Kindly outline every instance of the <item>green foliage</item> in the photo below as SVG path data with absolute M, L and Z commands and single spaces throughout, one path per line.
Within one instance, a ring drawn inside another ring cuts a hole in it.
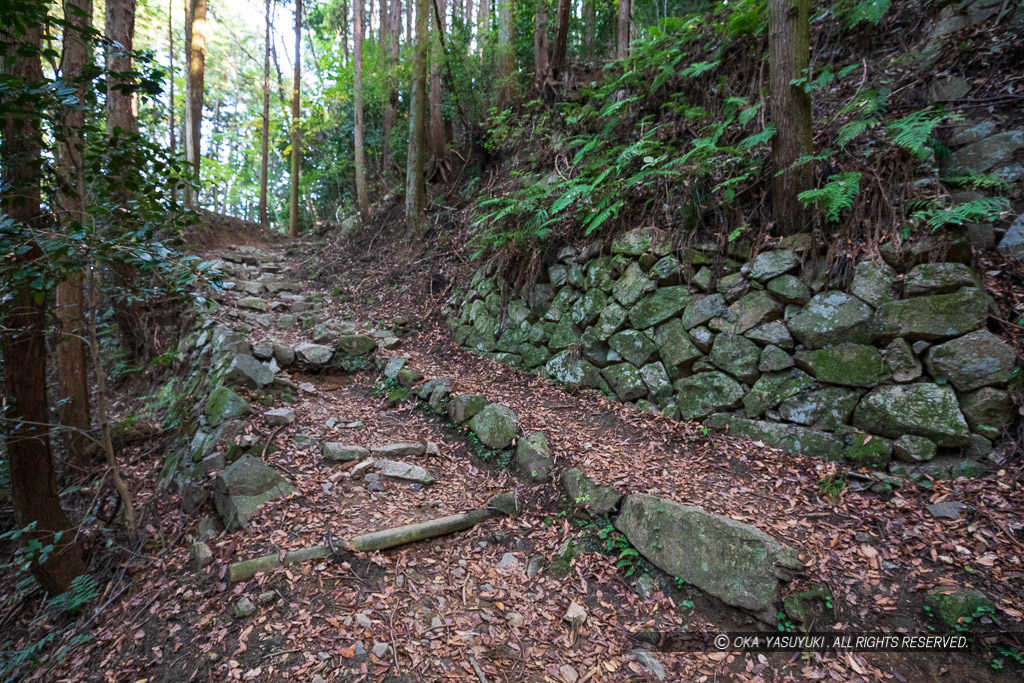
M 890 8 L 891 0 L 841 0 L 836 7 L 836 13 L 839 18 L 848 29 L 853 29 L 863 22 L 874 26 L 878 24 Z
M 936 106 L 914 112 L 904 117 L 891 122 L 887 127 L 887 132 L 893 143 L 905 149 L 922 161 L 927 158 L 935 142 L 933 135 L 934 129 L 946 121 L 952 121 L 961 120 L 959 116 L 950 115 L 944 107 Z
M 834 502 L 838 502 L 847 487 L 847 481 L 845 473 L 834 473 L 823 478 L 818 482 L 817 489 L 822 496 Z
M 637 550 L 630 545 L 628 540 L 609 523 L 598 531 L 599 538 L 604 541 L 604 549 L 606 553 L 617 557 L 616 566 L 623 571 L 625 576 L 629 577 L 641 570 L 641 559 Z
M 1007 197 L 981 197 L 969 201 L 957 204 L 949 204 L 939 200 L 931 200 L 912 203 L 910 207 L 912 219 L 921 224 L 933 232 L 948 225 L 962 225 L 966 223 L 984 222 L 996 220 L 1008 212 L 1010 206 Z
M 859 183 L 862 173 L 850 171 L 828 177 L 827 183 L 819 189 L 805 191 L 798 194 L 798 199 L 805 207 L 813 205 L 822 208 L 827 222 L 835 222 L 839 220 L 840 213 L 845 209 L 852 207 L 855 198 L 859 192 Z

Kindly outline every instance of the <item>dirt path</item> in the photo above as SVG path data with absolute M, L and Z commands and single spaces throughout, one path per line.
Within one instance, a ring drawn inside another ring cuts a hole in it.
M 947 672 L 956 680 L 999 680 L 986 658 L 948 655 L 651 653 L 637 632 L 686 628 L 757 630 L 765 625 L 642 564 L 630 578 L 605 551 L 605 529 L 565 508 L 556 485 L 526 486 L 506 470 L 472 455 L 464 434 L 406 400 L 390 407 L 379 395 L 379 374 L 373 367 L 351 375 L 280 373 L 302 388 L 293 404 L 296 422 L 280 429 L 255 421 L 257 438 L 274 439 L 265 460 L 298 487 L 297 495 L 261 506 L 248 532 L 222 533 L 209 542 L 216 558 L 213 575 L 189 569 L 190 535 L 199 535 L 194 525 L 166 551 L 134 559 L 135 590 L 96 618 L 94 641 L 76 650 L 64 675 L 95 680 L 497 681 L 744 680 L 931 680 Z M 787 454 L 612 403 L 592 392 L 571 393 L 532 375 L 481 358 L 455 346 L 443 328 L 422 312 L 366 302 L 365 282 L 338 282 L 326 291 L 316 290 L 303 267 L 317 247 L 286 253 L 281 247 L 265 247 L 264 281 L 287 282 L 285 290 L 260 293 L 270 311 L 239 306 L 250 293 L 224 293 L 217 318 L 230 325 L 249 324 L 249 342 L 296 345 L 325 328 L 368 322 L 353 316 L 376 305 L 378 326 L 387 327 L 404 317 L 407 332 L 393 351 L 426 376 L 450 378 L 454 393 L 480 393 L 518 413 L 522 432 L 544 431 L 556 458 L 556 474 L 573 465 L 620 491 L 643 492 L 698 506 L 756 526 L 800 552 L 806 568 L 788 589 L 827 583 L 834 597 L 837 623 L 850 630 L 922 630 L 924 591 L 941 584 L 980 587 L 994 600 L 1006 630 L 1020 628 L 1021 547 L 1015 536 L 1024 494 L 1008 472 L 980 480 L 872 492 L 847 490 L 837 503 L 821 497 L 817 483 L 837 470 L 829 462 Z M 322 542 L 327 530 L 338 538 L 483 506 L 492 494 L 514 490 L 527 508 L 520 517 L 491 520 L 466 532 L 342 562 L 323 561 L 277 569 L 231 587 L 221 578 L 228 562 Z M 437 443 L 439 455 L 408 458 L 437 477 L 432 486 L 351 477 L 319 453 L 325 440 L 371 447 L 410 441 Z M 925 506 L 950 498 L 971 506 L 960 521 L 934 518 Z M 587 618 L 574 626 L 562 618 L 573 601 L 584 607 Z M 252 616 L 234 618 L 235 604 L 245 596 L 257 607 Z M 179 514 L 168 501 L 153 500 L 170 517 Z M 649 572 L 654 581 L 638 588 L 636 578 Z M 312 309 L 317 321 L 302 325 Z

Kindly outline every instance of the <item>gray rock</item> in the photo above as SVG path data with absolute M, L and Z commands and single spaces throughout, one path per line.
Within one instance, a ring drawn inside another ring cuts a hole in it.
M 623 274 L 612 286 L 612 293 L 615 299 L 623 306 L 627 308 L 631 307 L 645 295 L 655 289 L 655 283 L 647 278 L 643 269 L 635 262 L 630 262 Z
M 926 355 L 925 364 L 928 371 L 933 377 L 947 379 L 958 391 L 967 392 L 986 386 L 1005 384 L 1013 374 L 1017 359 L 1015 350 L 1008 344 L 987 330 L 981 329 L 948 342 L 931 347 Z
M 633 306 L 628 313 L 631 326 L 637 330 L 644 330 L 664 321 L 676 315 L 685 308 L 691 299 L 689 291 L 685 286 L 658 287 L 652 294 L 645 297 Z
M 283 368 L 291 366 L 295 361 L 296 355 L 294 350 L 290 347 L 274 343 L 272 346 L 273 352 L 273 357 L 279 366 Z
M 277 601 L 278 593 L 275 591 L 271 590 L 263 592 L 258 596 L 258 600 L 260 604 L 266 605 Z
M 426 443 L 418 441 L 412 442 L 395 443 L 377 447 L 373 447 L 370 449 L 373 455 L 385 458 L 398 458 L 422 456 L 426 451 Z
M 783 305 L 765 291 L 752 291 L 730 305 L 724 318 L 730 325 L 723 327 L 723 331 L 732 332 L 736 334 L 743 334 L 753 327 L 779 319 L 783 314 Z
M 739 383 L 723 372 L 710 371 L 677 380 L 674 386 L 677 392 L 676 400 L 681 420 L 691 420 L 705 417 L 716 411 L 737 408 L 745 393 Z
M 1020 214 L 1013 222 L 1007 230 L 999 244 L 997 249 L 1000 254 L 1007 257 L 1018 258 L 1024 258 L 1024 214 Z
M 512 552 L 505 552 L 497 565 L 497 570 L 508 573 L 519 571 L 520 566 L 520 562 Z
M 648 273 L 649 278 L 656 281 L 659 286 L 670 286 L 680 284 L 683 280 L 683 272 L 677 259 L 672 256 L 665 256 L 657 261 L 651 268 Z
M 908 274 L 904 284 L 905 294 L 910 297 L 939 294 L 946 294 L 956 292 L 962 287 L 982 287 L 980 279 L 968 265 L 961 263 L 928 263 L 915 266 Z
M 667 672 L 662 664 L 653 653 L 648 650 L 642 649 L 636 649 L 631 652 L 638 663 L 649 671 L 657 680 L 662 681 L 666 680 L 667 676 Z
M 727 414 L 715 414 L 703 421 L 706 426 L 734 435 L 745 437 L 785 451 L 839 461 L 844 459 L 846 446 L 844 442 L 833 434 L 797 425 L 746 419 Z
M 322 453 L 324 458 L 331 461 L 345 462 L 363 460 L 370 457 L 370 451 L 360 446 L 345 444 L 338 442 L 324 442 L 322 449 Z
M 723 333 L 716 336 L 708 359 L 717 367 L 743 382 L 749 384 L 756 381 L 760 373 L 758 369 L 760 354 L 760 349 L 752 342 L 744 337 L 734 334 Z
M 812 295 L 811 289 L 798 278 L 789 274 L 784 274 L 769 281 L 767 285 L 767 290 L 777 298 L 787 304 L 804 305 L 809 301 Z
M 959 168 L 968 168 L 983 172 L 987 171 L 1010 160 L 1015 152 L 1024 147 L 1024 129 L 1014 129 L 995 134 L 954 151 L 950 156 L 949 167 L 954 169 Z
M 246 454 L 218 473 L 214 488 L 214 505 L 229 532 L 246 529 L 250 520 L 262 504 L 275 499 L 287 496 L 296 491 L 292 485 L 274 470 L 255 457 Z
M 749 392 L 743 398 L 744 409 L 748 417 L 758 417 L 766 410 L 774 407 L 784 400 L 806 391 L 814 385 L 814 380 L 801 370 L 793 369 L 792 370 L 765 374 L 756 381 Z
M 929 82 L 927 89 L 927 93 L 930 100 L 934 102 L 946 102 L 961 99 L 970 91 L 971 87 L 969 82 L 965 78 L 954 76 L 948 76 L 940 78 L 934 79 Z
M 407 361 L 401 357 L 391 357 L 387 362 L 383 371 L 384 376 L 388 379 L 395 380 L 400 372 L 405 366 Z
M 825 431 L 834 431 L 849 420 L 860 398 L 860 393 L 854 390 L 840 387 L 826 387 L 822 389 L 794 396 L 779 403 L 778 411 L 780 418 L 787 421 Z
M 656 362 L 645 365 L 640 369 L 640 373 L 648 389 L 653 400 L 660 402 L 670 397 L 673 391 L 673 387 L 669 376 L 664 366 L 661 362 Z
M 788 329 L 784 323 L 776 321 L 759 324 L 755 326 L 744 333 L 745 337 L 760 344 L 773 345 L 787 351 L 791 350 L 795 347 L 795 343 Z
M 872 318 L 872 309 L 862 301 L 843 292 L 834 290 L 817 294 L 789 322 L 788 327 L 795 338 L 801 343 L 811 348 L 822 348 L 826 346 L 842 343 L 870 344 L 873 339 L 871 326 Z
M 598 368 L 588 361 L 581 357 L 579 353 L 572 350 L 568 350 L 560 353 L 548 360 L 544 367 L 551 379 L 568 384 L 572 384 L 585 388 L 598 388 L 603 382 Z
M 215 426 L 227 421 L 239 418 L 254 412 L 250 405 L 236 393 L 223 386 L 218 386 L 209 395 L 206 402 L 204 413 L 209 425 Z
M 766 282 L 795 268 L 800 263 L 800 257 L 793 252 L 784 250 L 776 250 L 759 254 L 750 265 L 749 275 L 751 279 L 761 282 Z
M 711 288 L 711 271 L 707 266 L 702 266 L 693 277 L 690 283 L 703 291 L 708 292 Z
M 273 347 L 269 344 L 254 344 L 252 347 L 252 354 L 255 359 L 262 361 L 269 361 L 273 356 Z
M 650 392 L 639 369 L 629 363 L 621 363 L 604 368 L 601 373 L 620 400 L 624 402 L 633 401 L 646 397 Z
M 533 432 L 517 442 L 516 451 L 516 465 L 518 473 L 529 482 L 535 484 L 541 484 L 550 481 L 554 460 L 550 452 L 547 438 L 543 432 Z
M 239 619 L 246 618 L 254 614 L 257 608 L 247 596 L 242 596 L 237 602 L 234 609 L 234 616 Z
M 486 397 L 480 394 L 460 394 L 455 396 L 448 402 L 448 414 L 450 419 L 457 424 L 462 424 L 476 415 L 486 406 Z
M 684 328 L 684 324 L 678 319 L 666 321 L 655 332 L 654 338 L 663 366 L 673 380 L 683 375 L 702 354 L 694 344 Z
M 251 296 L 238 299 L 236 303 L 239 308 L 254 310 L 265 312 L 269 310 L 269 306 L 267 302 L 260 298 Z
M 967 510 L 968 506 L 957 501 L 945 501 L 928 505 L 926 509 L 933 517 L 954 520 L 959 520 L 961 513 Z
M 371 649 L 372 654 L 379 659 L 383 659 L 390 653 L 390 647 L 388 643 L 378 642 L 373 645 Z
M 773 345 L 767 345 L 761 352 L 758 368 L 760 372 L 776 372 L 788 369 L 794 366 L 794 360 L 790 355 L 778 347 Z
M 309 343 L 302 343 L 294 348 L 297 359 L 301 362 L 309 366 L 316 368 L 327 364 L 333 355 L 333 350 L 327 346 Z
M 611 247 L 611 253 L 633 256 L 640 256 L 649 252 L 659 255 L 667 255 L 671 250 L 671 237 L 666 233 L 656 228 L 645 227 L 632 229 L 625 233 L 618 235 L 613 241 Z
M 600 316 L 609 303 L 607 295 L 600 289 L 595 288 L 585 292 L 583 296 L 571 307 L 568 314 L 573 323 L 586 327 L 594 323 Z
M 611 336 L 608 341 L 610 347 L 620 354 L 625 360 L 637 367 L 647 364 L 656 356 L 658 347 L 651 339 L 639 331 L 628 329 Z
M 895 288 L 896 273 L 889 265 L 883 262 L 869 261 L 862 261 L 856 266 L 850 292 L 876 309 L 881 304 L 896 300 Z
M 264 412 L 263 416 L 268 426 L 273 427 L 294 424 L 296 417 L 294 411 L 286 408 L 276 408 Z
M 726 310 L 725 300 L 722 295 L 716 293 L 693 300 L 687 305 L 680 319 L 683 327 L 686 330 L 702 325 L 712 318 L 724 315 Z
M 961 413 L 954 392 L 948 387 L 927 383 L 879 387 L 873 390 L 863 398 L 855 411 L 853 422 L 855 426 L 868 432 L 891 438 L 898 438 L 906 434 L 925 437 L 944 447 L 956 447 L 968 445 L 969 439 L 968 426 Z
M 750 289 L 750 284 L 742 273 L 737 272 L 723 277 L 719 280 L 716 291 L 723 296 L 726 302 L 731 304 L 739 299 L 746 294 Z
M 984 326 L 988 314 L 989 298 L 982 289 L 965 287 L 955 293 L 929 296 L 888 303 L 878 308 L 874 318 L 874 326 L 879 336 L 885 340 L 901 337 L 910 342 L 921 340 L 927 341 L 942 340 L 962 335 Z
M 958 626 L 962 626 L 964 619 L 973 617 L 981 609 L 994 613 L 995 605 L 982 592 L 971 588 L 945 585 L 941 585 L 928 591 L 925 596 L 925 606 L 929 608 L 930 616 L 935 619 L 950 632 L 956 631 Z
M 819 350 L 797 352 L 795 356 L 796 365 L 809 373 L 821 382 L 846 386 L 869 388 L 889 380 L 891 373 L 882 355 L 876 347 L 857 344 L 840 344 Z
M 615 302 L 612 302 L 602 310 L 594 327 L 596 331 L 595 333 L 598 339 L 605 341 L 622 327 L 628 316 L 627 310 Z
M 640 553 L 658 567 L 732 606 L 743 608 L 761 614 L 771 611 L 777 598 L 779 580 L 803 566 L 796 551 L 780 543 L 755 527 L 698 508 L 644 494 L 631 494 L 625 498 L 621 511 L 614 524 Z
M 903 338 L 896 338 L 884 350 L 885 361 L 891 370 L 893 380 L 898 383 L 909 383 L 921 376 L 923 372 L 922 364 L 915 356 L 913 349 Z
M 580 293 L 572 287 L 568 286 L 563 286 L 558 291 L 544 316 L 546 320 L 556 322 L 567 316 L 574 304 L 580 296 Z
M 973 460 L 982 460 L 988 457 L 993 451 L 993 442 L 981 434 L 970 434 L 970 440 L 968 445 L 964 450 L 964 457 Z
M 391 478 L 425 485 L 429 485 L 435 482 L 435 477 L 422 467 L 402 462 L 383 459 L 378 459 L 374 461 L 374 467 L 379 475 Z
M 483 444 L 491 448 L 504 449 L 511 445 L 518 427 L 518 416 L 506 406 L 493 403 L 488 405 L 469 421 L 470 428 Z
M 690 339 L 699 351 L 705 353 L 709 352 L 713 343 L 714 334 L 710 330 L 702 326 L 693 329 L 689 331 L 689 335 Z
M 500 512 L 509 517 L 517 517 L 522 511 L 522 503 L 517 494 L 509 492 L 502 492 L 489 497 L 486 508 Z
M 190 554 L 190 558 L 193 565 L 196 570 L 203 570 L 214 562 L 214 557 L 212 551 L 206 543 L 201 541 L 197 541 L 192 544 Z
M 224 374 L 224 381 L 229 385 L 243 386 L 250 388 L 261 388 L 270 384 L 274 381 L 274 372 L 266 365 L 260 362 L 250 355 L 238 354 L 232 360 Z
M 551 330 L 548 345 L 552 350 L 561 350 L 566 349 L 579 343 L 581 336 L 579 330 L 569 316 L 564 316 Z
M 900 437 L 893 445 L 893 452 L 896 457 L 903 462 L 914 463 L 924 462 L 933 459 L 937 453 L 937 448 L 934 442 L 926 438 L 907 434 Z
M 561 487 L 566 494 L 572 506 L 579 510 L 586 510 L 591 514 L 597 516 L 607 515 L 617 506 L 622 497 L 621 493 L 610 487 L 598 485 L 584 474 L 579 468 L 571 468 L 564 471 L 559 479 Z
M 962 412 L 968 424 L 973 431 L 986 431 L 990 434 L 998 433 L 1012 421 L 1016 412 L 1016 408 L 1008 392 L 1000 389 L 986 387 L 972 392 L 962 393 L 959 398 Z

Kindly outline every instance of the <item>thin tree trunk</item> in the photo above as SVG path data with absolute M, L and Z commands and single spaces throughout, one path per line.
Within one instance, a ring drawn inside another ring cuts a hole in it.
M 464 5 L 463 23 L 466 30 L 471 32 L 473 23 L 473 4 L 474 0 L 465 0 Z
M 340 21 L 342 32 L 342 36 L 343 64 L 348 65 L 350 58 L 349 48 L 348 21 L 349 7 L 348 0 L 342 0 L 341 5 L 341 16 Z
M 263 81 L 263 98 L 261 144 L 261 160 L 259 184 L 259 204 L 258 213 L 260 225 L 265 229 L 269 229 L 269 220 L 267 206 L 267 200 L 269 165 L 269 129 L 270 107 L 270 62 L 271 40 L 271 18 L 270 14 L 271 0 L 265 0 L 265 33 Z
M 499 91 L 497 101 L 497 107 L 499 111 L 504 109 L 512 103 L 516 92 L 515 73 L 515 57 L 512 39 L 514 30 L 513 19 L 513 0 L 500 0 L 498 26 L 498 65 Z
M 616 58 L 619 59 L 625 59 L 629 54 L 629 48 L 631 37 L 630 33 L 632 24 L 632 17 L 633 9 L 632 0 L 618 0 Z
M 416 26 L 416 40 L 414 48 L 410 110 L 410 126 L 406 182 L 405 215 L 410 234 L 416 237 L 420 237 L 425 202 L 424 163 L 425 159 L 424 136 L 426 105 L 426 66 L 428 47 L 428 24 L 429 0 L 416 0 L 415 22 Z
M 396 71 L 399 59 L 399 42 L 401 31 L 401 0 L 391 0 L 388 22 L 388 44 L 386 54 L 386 83 L 387 87 L 385 107 L 383 117 L 383 136 L 382 151 L 384 171 L 383 176 L 389 180 L 392 174 L 391 169 L 394 162 L 391 144 L 391 138 L 397 122 L 398 87 L 396 76 Z
M 185 142 L 186 160 L 193 166 L 193 170 L 197 183 L 200 177 L 201 141 L 201 128 L 205 91 L 205 70 L 207 26 L 207 0 L 185 0 L 186 16 L 186 53 L 187 63 L 185 125 Z M 198 194 L 186 186 L 186 203 L 194 209 L 198 204 Z
M 363 81 L 362 75 L 363 57 L 362 53 L 363 43 L 363 11 L 362 0 L 354 0 L 353 26 L 354 44 L 354 154 L 357 203 L 361 221 L 365 225 L 369 220 L 369 200 L 367 194 L 366 169 L 365 163 L 364 142 Z
M 442 162 L 446 157 L 446 143 L 441 110 L 442 90 L 440 74 L 440 68 L 443 58 L 443 39 L 445 8 L 445 0 L 431 0 L 436 4 L 431 15 L 435 38 L 431 43 L 430 73 L 429 114 L 429 133 L 428 138 L 431 152 L 436 159 Z
M 548 4 L 547 0 L 535 0 L 534 60 L 535 64 L 535 89 L 539 92 L 543 89 L 548 73 L 548 17 L 547 10 Z
M 415 14 L 416 0 L 406 0 L 406 19 L 405 23 L 406 41 L 407 45 L 412 44 L 413 26 Z
M 49 410 L 47 396 L 45 291 L 36 290 L 26 281 L 20 283 L 2 308 L 4 318 L 0 326 L 6 405 L 4 420 L 12 495 L 18 527 L 35 526 L 27 539 L 37 539 L 44 545 L 54 544 L 54 550 L 44 564 L 33 562 L 32 571 L 44 589 L 53 594 L 66 591 L 72 580 L 85 571 L 84 557 L 60 502 L 49 435 Z M 42 138 L 38 115 L 29 104 L 22 112 L 13 111 L 3 119 L 3 158 L 0 167 L 0 208 L 10 220 L 34 230 L 42 227 L 43 221 L 41 212 Z M 28 54 L 4 50 L 11 58 L 0 61 L 1 72 L 31 84 L 43 84 L 43 73 L 38 51 L 42 44 L 41 24 L 27 26 L 20 42 L 34 51 Z M 13 257 L 30 263 L 43 257 L 34 236 L 27 235 L 28 252 Z
M 56 349 L 58 372 L 58 391 L 61 424 L 67 429 L 66 442 L 72 456 L 82 468 L 89 468 L 88 447 L 91 441 L 85 433 L 91 428 L 91 409 L 88 383 L 85 336 L 83 274 L 75 271 L 58 284 L 56 290 L 56 311 L 59 333 Z M 84 224 L 85 181 L 83 164 L 85 111 L 69 107 L 65 114 L 59 138 L 58 161 L 61 180 L 70 190 L 60 190 L 56 201 L 62 226 L 68 230 L 74 222 Z M 68 83 L 75 86 L 77 99 L 83 103 L 89 84 L 81 78 L 81 71 L 91 60 L 91 41 L 80 32 L 90 30 L 92 23 L 92 0 L 66 0 L 64 15 L 72 27 L 65 32 L 60 73 Z
M 571 7 L 570 0 L 559 0 L 557 12 L 557 25 L 556 38 L 550 68 L 552 80 L 557 82 L 561 74 L 565 67 L 567 52 L 568 35 L 570 19 L 570 11 Z
M 595 55 L 596 31 L 596 0 L 583 0 L 584 25 L 583 36 L 586 56 L 591 60 Z
M 172 157 L 177 154 L 176 145 L 175 96 L 175 73 L 174 56 L 175 52 L 174 43 L 173 16 L 173 0 L 168 0 L 168 30 L 169 52 L 169 124 L 169 143 L 170 153 Z
M 477 48 L 480 55 L 484 57 L 485 47 L 485 43 L 490 26 L 490 15 L 491 11 L 490 0 L 479 0 L 479 8 L 477 20 Z
M 301 67 L 301 32 L 302 0 L 296 0 L 295 19 L 295 47 L 292 104 L 291 151 L 291 180 L 289 214 L 289 234 L 294 237 L 298 235 L 299 202 L 300 198 L 299 176 L 301 165 L 301 137 L 299 129 L 300 111 Z
M 774 178 L 772 198 L 775 221 L 783 233 L 790 234 L 804 230 L 805 212 L 797 198 L 799 193 L 811 189 L 813 178 L 813 164 L 806 163 L 796 168 L 790 168 L 798 159 L 813 154 L 811 97 L 801 85 L 792 85 L 791 81 L 806 76 L 809 65 L 809 0 L 770 0 L 769 48 L 771 99 L 771 118 L 777 129 L 772 147 L 775 169 L 782 173 Z

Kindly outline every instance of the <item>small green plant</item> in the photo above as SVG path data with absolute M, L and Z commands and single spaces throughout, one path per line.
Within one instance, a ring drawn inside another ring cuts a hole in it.
M 842 211 L 853 206 L 853 202 L 860 189 L 859 184 L 862 174 L 858 172 L 844 172 L 829 177 L 827 183 L 820 188 L 799 193 L 797 198 L 805 207 L 813 205 L 821 207 L 824 212 L 826 221 L 831 222 L 837 222 Z
M 777 613 L 777 627 L 780 632 L 791 633 L 797 631 L 796 627 L 788 618 L 784 612 Z
M 964 633 L 969 633 L 974 623 L 984 618 L 992 621 L 996 621 L 995 616 L 995 611 L 993 607 L 986 605 L 979 605 L 971 615 L 964 617 L 953 627 L 957 632 Z
M 640 556 L 637 550 L 630 545 L 629 541 L 609 523 L 598 532 L 599 537 L 604 541 L 606 553 L 617 556 L 616 567 L 623 570 L 626 577 L 631 576 L 641 569 Z
M 823 478 L 818 482 L 817 489 L 822 496 L 834 502 L 838 502 L 847 487 L 847 479 L 845 474 L 841 473 L 834 473 Z
M 1011 660 L 1019 666 L 1024 666 L 1024 657 L 1020 651 L 1015 647 L 1009 647 L 997 646 L 996 651 L 1001 657 L 992 659 L 990 664 L 993 669 L 998 671 L 1004 668 L 1006 659 Z
M 673 582 L 676 588 L 682 590 L 686 584 L 686 581 L 679 577 L 673 577 Z M 691 605 L 692 608 L 692 602 Z

